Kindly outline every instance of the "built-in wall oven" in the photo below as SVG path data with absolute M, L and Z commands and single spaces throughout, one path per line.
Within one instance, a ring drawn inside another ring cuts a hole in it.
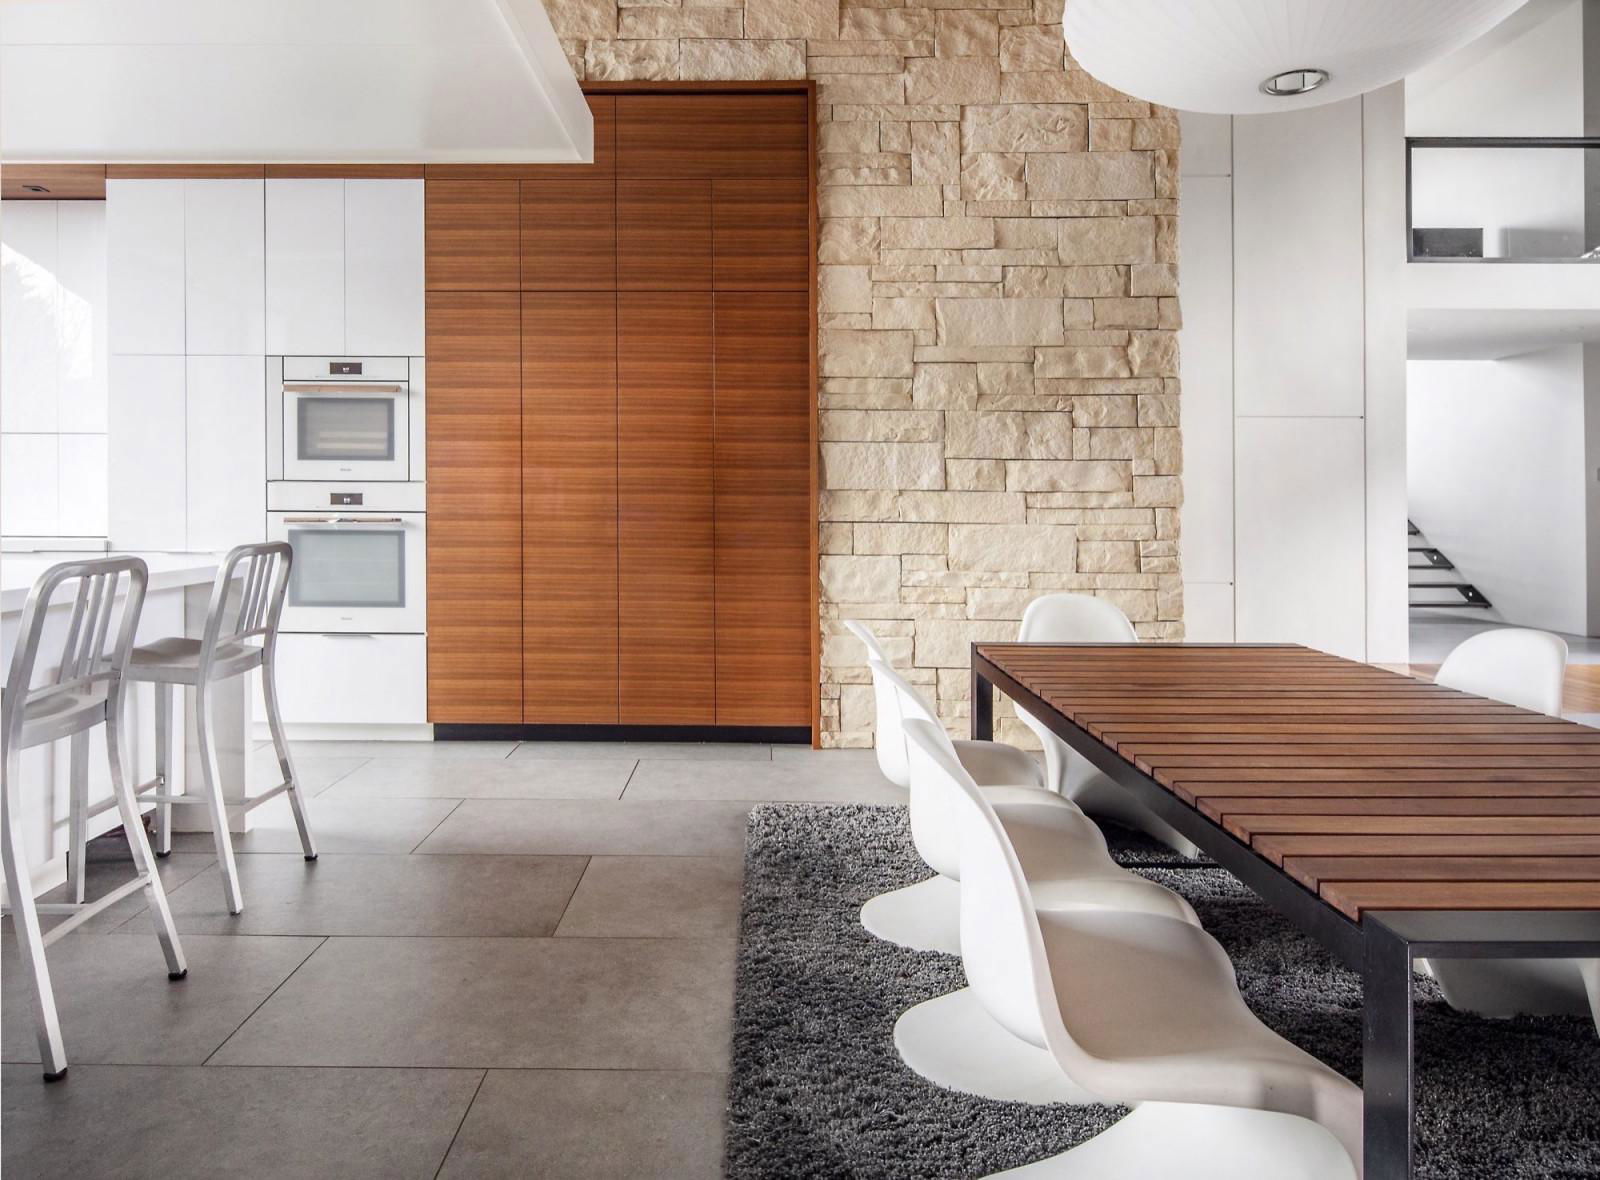
M 421 478 L 421 469 L 413 471 L 413 429 L 420 433 L 422 417 L 410 358 L 273 357 L 281 372 L 270 387 L 277 396 L 269 409 L 269 478 L 291 480 L 393 482 Z

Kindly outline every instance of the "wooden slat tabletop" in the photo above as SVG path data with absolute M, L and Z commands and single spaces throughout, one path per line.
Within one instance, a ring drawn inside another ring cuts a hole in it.
M 1295 646 L 1125 645 L 1059 646 L 980 644 L 980 655 L 1188 804 L 1195 807 L 1341 912 L 1358 920 L 1365 909 L 1600 909 L 1600 731 L 1445 688 L 1405 675 Z

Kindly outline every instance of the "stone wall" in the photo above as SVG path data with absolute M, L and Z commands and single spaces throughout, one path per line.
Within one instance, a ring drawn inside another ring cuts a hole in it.
M 824 734 L 828 745 L 870 745 L 873 700 L 859 649 L 838 620 L 866 619 L 953 726 L 967 715 L 969 641 L 1013 637 L 1026 601 L 1045 590 L 1089 590 L 1117 601 L 1147 638 L 1181 637 L 1176 235 L 1178 122 L 1172 112 L 1130 99 L 1094 81 L 1064 54 L 1058 0 L 860 0 L 545 0 L 579 77 L 596 80 L 816 78 L 819 88 L 821 516 Z M 1026 732 L 1002 718 L 1007 737 Z

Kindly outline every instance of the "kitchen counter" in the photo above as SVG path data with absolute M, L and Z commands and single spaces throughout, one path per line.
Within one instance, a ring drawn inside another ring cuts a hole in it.
M 0 616 L 21 613 L 33 583 L 50 566 L 66 561 L 87 560 L 108 556 L 136 556 L 145 560 L 150 572 L 147 593 L 190 586 L 209 584 L 214 580 L 221 561 L 220 555 L 210 553 L 102 552 L 9 552 L 0 554 Z

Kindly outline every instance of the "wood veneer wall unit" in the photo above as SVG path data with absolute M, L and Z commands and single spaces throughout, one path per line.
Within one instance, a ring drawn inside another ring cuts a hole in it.
M 712 285 L 712 183 L 704 180 L 621 180 L 617 184 L 618 285 L 622 290 L 709 290 Z
M 0 164 L 0 199 L 72 200 L 105 200 L 105 165 L 82 164 L 60 165 L 14 164 Z M 48 190 L 43 192 L 32 191 L 28 186 L 37 186 Z
M 516 292 L 430 292 L 427 301 L 428 626 L 429 721 L 440 723 L 521 723 L 523 715 L 521 428 L 521 307 Z
M 555 178 L 520 182 L 520 283 L 522 290 L 615 290 L 617 285 L 617 237 L 615 181 L 609 177 L 584 178 Z
M 428 180 L 426 184 L 426 286 L 429 291 L 515 291 L 519 290 L 520 206 L 519 183 L 514 180 Z

